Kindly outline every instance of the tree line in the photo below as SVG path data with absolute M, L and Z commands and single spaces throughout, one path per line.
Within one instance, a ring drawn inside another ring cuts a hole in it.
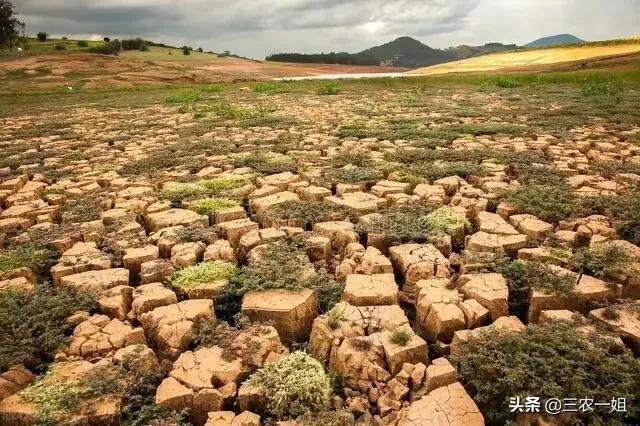
M 306 63 L 339 64 L 344 65 L 379 65 L 379 60 L 369 55 L 353 54 L 343 52 L 339 53 L 332 52 L 330 53 L 311 54 L 291 53 L 283 53 L 271 54 L 265 58 L 266 61 L 281 62 Z

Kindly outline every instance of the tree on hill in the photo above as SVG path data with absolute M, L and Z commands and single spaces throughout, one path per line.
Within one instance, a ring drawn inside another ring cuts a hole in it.
M 24 23 L 20 21 L 16 18 L 13 4 L 7 0 L 0 0 L 0 46 L 12 46 L 21 35 L 24 30 Z

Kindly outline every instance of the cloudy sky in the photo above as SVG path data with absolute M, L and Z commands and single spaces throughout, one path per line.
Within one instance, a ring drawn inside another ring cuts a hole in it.
M 433 47 L 446 47 L 459 44 L 483 44 L 487 42 L 526 43 L 540 37 L 561 33 L 570 33 L 587 40 L 608 39 L 640 34 L 640 0 L 234 0 L 13 0 L 20 17 L 27 25 L 27 33 L 34 34 L 39 31 L 74 37 L 84 37 L 108 35 L 112 37 L 140 36 L 152 40 L 178 45 L 186 44 L 216 51 L 230 50 L 234 53 L 261 59 L 269 53 L 290 51 L 301 52 L 357 51 L 392 40 L 400 36 L 411 36 Z

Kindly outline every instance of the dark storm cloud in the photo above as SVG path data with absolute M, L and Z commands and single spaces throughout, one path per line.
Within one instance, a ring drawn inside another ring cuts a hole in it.
M 627 35 L 638 21 L 640 1 L 632 0 L 429 0 L 123 0 L 13 0 L 31 35 L 41 30 L 58 35 L 82 35 L 141 36 L 169 43 L 197 45 L 214 50 L 230 50 L 240 54 L 257 57 L 276 51 L 356 51 L 406 35 L 416 37 L 428 44 L 440 47 L 461 43 L 478 44 L 492 41 L 521 42 L 559 32 L 577 32 L 577 36 L 597 38 Z

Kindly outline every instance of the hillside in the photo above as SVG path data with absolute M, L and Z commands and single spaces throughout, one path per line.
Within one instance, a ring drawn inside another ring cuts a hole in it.
M 397 66 L 413 68 L 417 67 L 449 62 L 495 52 L 516 49 L 517 45 L 504 45 L 500 43 L 488 43 L 482 46 L 476 46 L 462 45 L 445 49 L 434 49 L 410 37 L 402 37 L 385 44 L 367 49 L 358 54 L 361 55 L 375 58 L 382 62 Z
M 560 45 L 575 44 L 583 43 L 584 41 L 570 34 L 561 34 L 557 35 L 543 37 L 538 39 L 523 46 L 529 48 L 544 47 Z
M 640 39 L 630 39 L 628 40 L 616 40 L 608 42 L 594 42 L 586 45 L 555 47 L 498 53 L 442 64 L 411 70 L 408 74 L 423 75 L 431 75 L 451 73 L 496 71 L 517 71 L 529 69 L 533 67 L 547 67 L 553 65 L 565 63 L 575 63 L 579 66 L 587 61 L 593 61 L 597 59 L 614 58 L 622 58 L 628 55 L 640 54 Z

